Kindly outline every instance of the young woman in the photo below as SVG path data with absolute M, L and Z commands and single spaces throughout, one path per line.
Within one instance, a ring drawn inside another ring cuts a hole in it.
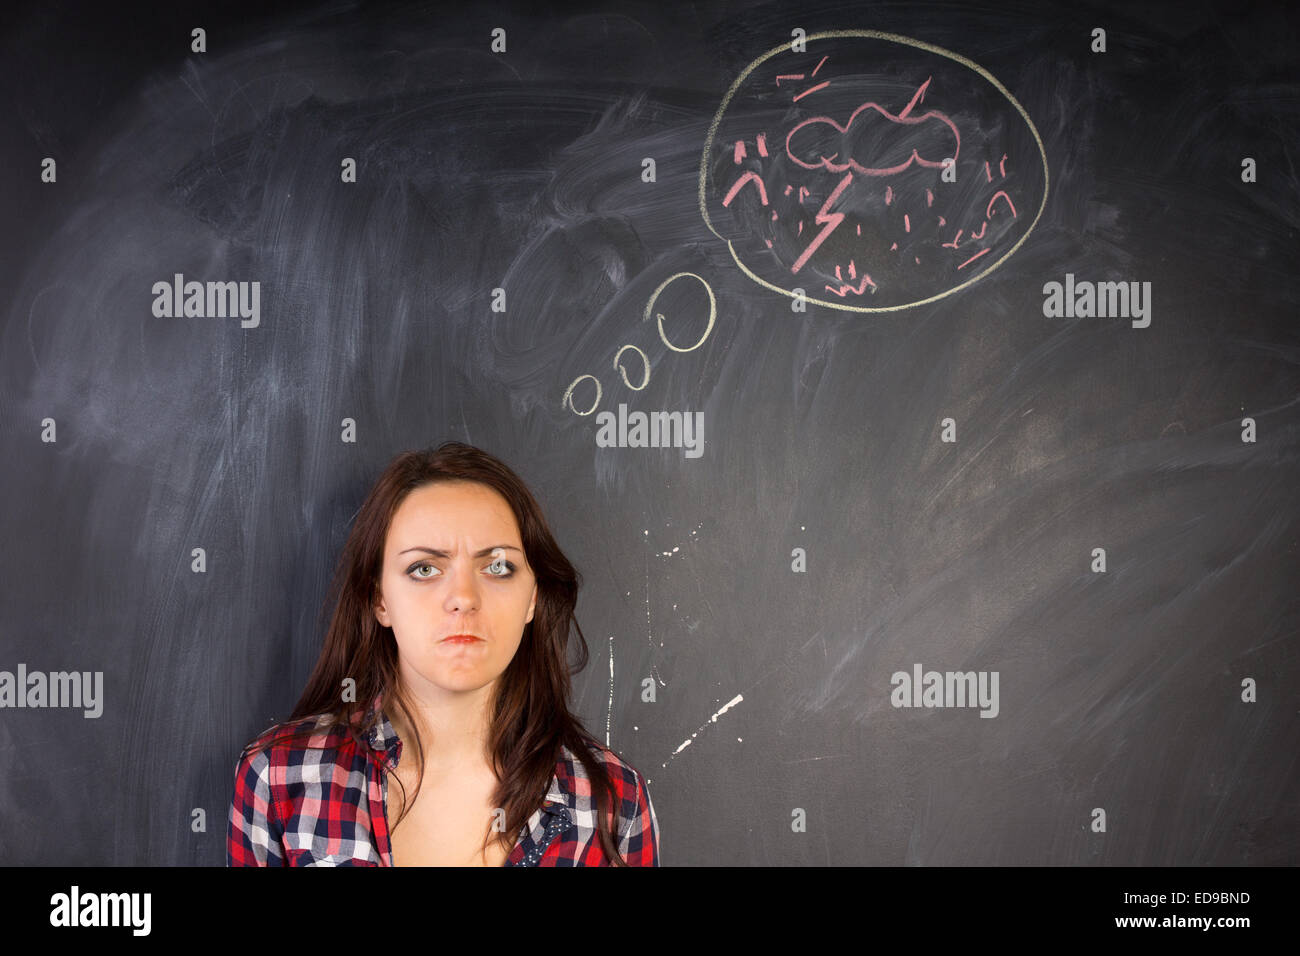
M 570 675 L 567 659 L 570 621 L 578 632 L 578 671 L 588 663 L 588 648 L 573 614 L 581 578 L 557 546 L 538 504 L 523 482 L 501 461 L 468 445 L 448 441 L 435 450 L 401 454 L 384 471 L 359 511 L 339 563 L 331 595 L 335 608 L 320 657 L 290 720 L 265 730 L 239 757 L 228 829 L 227 865 L 658 865 L 658 826 L 644 780 L 630 764 L 597 742 L 569 711 Z

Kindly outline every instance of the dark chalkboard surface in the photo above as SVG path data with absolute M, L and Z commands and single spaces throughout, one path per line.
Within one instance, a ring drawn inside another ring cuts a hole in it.
M 574 701 L 587 726 L 649 777 L 665 864 L 1283 864 L 1297 861 L 1297 600 L 1300 427 L 1296 18 L 1282 7 L 808 2 L 784 5 L 618 3 L 583 7 L 268 5 L 18 6 L 2 27 L 0 384 L 3 612 L 0 669 L 0 862 L 221 865 L 236 754 L 258 730 L 291 712 L 319 650 L 327 579 L 363 494 L 394 453 L 459 438 L 504 458 L 532 486 L 584 581 L 577 612 L 593 652 Z M 32 688 L 58 672 L 90 676 L 44 695 L 87 690 L 82 706 L 30 707 Z

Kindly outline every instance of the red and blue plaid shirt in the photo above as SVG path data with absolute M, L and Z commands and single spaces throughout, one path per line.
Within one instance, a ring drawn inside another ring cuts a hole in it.
M 228 822 L 227 866 L 393 866 L 386 807 L 387 773 L 398 765 L 403 745 L 382 710 L 381 719 L 368 736 L 369 749 L 364 752 L 346 731 L 325 727 L 305 742 L 287 741 L 264 747 L 273 733 L 312 725 L 314 717 L 267 731 L 245 749 L 237 762 L 233 799 Z M 573 866 L 610 865 L 596 836 L 596 811 L 590 783 L 582 763 L 564 746 L 543 804 L 529 817 L 504 865 L 509 866 Z M 658 825 L 644 779 L 631 765 L 609 749 L 596 745 L 589 748 L 611 779 L 616 797 L 618 850 L 630 866 L 659 866 Z M 379 708 L 382 694 L 370 706 Z

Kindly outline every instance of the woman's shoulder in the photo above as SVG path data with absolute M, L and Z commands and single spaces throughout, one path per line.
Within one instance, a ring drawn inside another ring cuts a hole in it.
M 277 722 L 262 731 L 246 745 L 240 755 L 240 762 L 255 761 L 265 764 L 282 765 L 293 760 L 295 755 L 308 750 L 327 750 L 336 749 L 351 739 L 343 728 L 335 725 L 333 717 L 327 713 Z
M 585 748 L 595 763 L 609 779 L 614 789 L 616 797 L 623 805 L 625 815 L 635 813 L 638 805 L 644 805 L 647 801 L 646 779 L 627 758 L 594 740 L 585 740 Z M 561 784 L 584 796 L 591 794 L 589 771 L 573 749 L 564 745 L 561 752 L 561 765 L 557 770 L 557 777 L 568 776 L 568 780 L 560 779 Z
M 583 742 L 588 753 L 611 774 L 625 775 L 631 777 L 637 777 L 641 775 L 629 760 L 619 753 L 593 739 L 587 739 Z M 572 748 L 566 746 L 562 749 L 569 754 L 574 755 Z
M 613 823 L 620 853 L 629 865 L 658 866 L 659 852 L 658 824 L 645 777 L 626 757 L 593 740 L 587 740 L 585 746 L 594 763 L 608 778 L 615 794 Z M 557 771 L 557 779 L 570 776 L 566 798 L 577 812 L 580 825 L 594 809 L 591 802 L 593 790 L 586 768 L 573 752 L 566 747 L 562 751 L 561 767 Z M 566 781 L 560 779 L 563 788 Z

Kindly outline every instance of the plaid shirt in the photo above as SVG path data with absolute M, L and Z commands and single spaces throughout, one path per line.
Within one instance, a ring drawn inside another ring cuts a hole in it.
M 383 712 L 381 720 L 368 736 L 369 752 L 364 752 L 348 734 L 338 729 L 315 735 L 307 743 L 285 741 L 268 750 L 261 746 L 276 728 L 267 731 L 245 749 L 237 762 L 233 799 L 228 820 L 227 866 L 393 866 L 386 807 L 387 772 L 397 766 L 403 746 Z M 543 804 L 529 817 L 506 861 L 505 866 L 574 866 L 609 865 L 596 836 L 596 808 L 583 764 L 564 746 Z M 614 752 L 599 745 L 589 748 L 608 773 L 616 793 L 618 850 L 630 866 L 659 866 L 658 825 L 642 775 Z M 312 717 L 289 726 L 295 730 L 311 724 Z M 381 696 L 376 697 L 370 708 L 380 707 Z

